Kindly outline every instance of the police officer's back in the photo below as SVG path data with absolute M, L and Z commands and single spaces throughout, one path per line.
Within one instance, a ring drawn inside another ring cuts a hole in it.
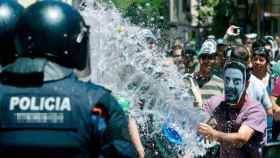
M 54 1 L 44 1 L 36 3 L 28 8 L 21 17 L 17 25 L 15 42 L 19 58 L 13 63 L 4 68 L 1 76 L 0 93 L 0 154 L 6 157 L 68 157 L 105 157 L 134 157 L 134 151 L 128 140 L 127 118 L 116 101 L 111 95 L 109 91 L 99 86 L 89 83 L 85 83 L 77 80 L 72 71 L 73 68 L 79 69 L 83 69 L 86 64 L 89 30 L 83 19 L 77 11 L 70 6 L 60 2 Z

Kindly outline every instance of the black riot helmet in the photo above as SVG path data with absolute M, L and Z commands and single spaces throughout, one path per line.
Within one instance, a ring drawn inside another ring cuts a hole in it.
M 71 68 L 76 68 L 80 70 L 84 69 L 86 65 L 88 49 L 89 31 L 89 27 L 85 23 L 83 17 L 79 13 L 79 12 L 69 5 L 62 2 L 56 1 L 40 1 L 28 7 L 20 19 L 17 26 L 16 31 L 16 48 L 19 54 L 19 56 L 23 57 L 38 58 L 42 57 L 66 67 Z
M 5 65 L 11 63 L 15 58 L 15 56 L 16 52 L 14 43 L 15 31 L 16 24 L 18 20 L 22 13 L 23 13 L 24 9 L 16 0 L 0 0 L 0 49 L 1 53 L 0 58 L 0 65 Z

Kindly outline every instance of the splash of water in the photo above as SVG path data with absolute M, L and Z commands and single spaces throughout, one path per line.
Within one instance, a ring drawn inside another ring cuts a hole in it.
M 209 116 L 197 109 L 193 108 L 192 99 L 188 93 L 183 80 L 183 76 L 178 72 L 175 65 L 166 65 L 165 60 L 164 53 L 159 51 L 159 49 L 149 49 L 145 40 L 145 35 L 146 29 L 133 25 L 127 20 L 123 18 L 118 10 L 110 3 L 101 2 L 92 0 L 87 0 L 83 9 L 82 13 L 86 21 L 91 27 L 90 31 L 91 73 L 91 80 L 96 83 L 103 85 L 112 91 L 114 95 L 124 97 L 129 100 L 131 106 L 129 110 L 131 116 L 135 118 L 142 129 L 142 138 L 154 138 L 161 130 L 163 125 L 167 125 L 176 130 L 182 139 L 181 145 L 175 149 L 175 157 L 180 157 L 183 155 L 182 151 L 196 155 L 201 155 L 205 153 L 205 144 L 201 143 L 197 138 L 196 127 L 199 122 L 206 120 Z M 157 145 L 157 141 L 156 137 L 153 145 Z

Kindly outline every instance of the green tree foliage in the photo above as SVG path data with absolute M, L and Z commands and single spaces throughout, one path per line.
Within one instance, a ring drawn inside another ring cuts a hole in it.
M 168 23 L 169 5 L 168 0 L 113 0 L 113 1 L 116 5 L 116 6 L 122 10 L 124 16 L 130 19 L 132 23 L 143 26 L 153 28 L 166 28 Z
M 223 36 L 226 30 L 229 26 L 231 24 L 239 25 L 238 24 L 238 11 L 237 7 L 234 2 L 235 1 L 229 0 L 220 0 L 219 4 L 215 7 L 215 12 L 214 20 L 212 26 L 212 33 L 216 35 L 217 36 Z
M 149 27 L 155 29 L 159 28 L 162 29 L 168 29 L 169 19 L 169 0 L 112 0 L 115 4 L 122 12 L 125 17 L 129 18 L 132 23 L 146 27 Z M 198 13 L 199 26 L 209 28 L 207 29 L 211 31 L 207 33 L 215 34 L 217 36 L 222 36 L 225 32 L 229 24 L 236 23 L 237 21 L 237 8 L 233 0 L 198 0 L 199 4 L 196 6 L 199 14 Z
M 200 21 L 198 21 L 201 26 L 205 26 L 210 24 L 211 22 L 212 16 L 213 18 L 216 14 L 216 12 L 215 7 L 219 4 L 220 0 L 200 0 L 198 6 L 197 5 L 198 16 L 198 20 Z
M 225 32 L 229 24 L 236 24 L 237 22 L 237 10 L 235 4 L 233 0 L 200 0 L 200 2 L 198 6 L 197 7 L 198 13 L 198 17 L 199 25 L 207 27 L 210 31 L 211 34 L 215 34 L 217 36 L 222 36 Z
M 116 6 L 118 8 L 122 10 L 128 9 L 126 8 L 129 7 L 131 4 L 132 2 L 133 4 L 134 0 L 112 0 L 113 2 Z

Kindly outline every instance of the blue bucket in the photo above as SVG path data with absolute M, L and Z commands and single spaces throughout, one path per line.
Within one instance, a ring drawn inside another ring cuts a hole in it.
M 182 144 L 182 138 L 179 134 L 174 128 L 163 126 L 162 129 L 162 133 L 165 138 L 171 143 L 173 144 L 180 145 Z
M 155 145 L 157 149 L 160 156 L 160 157 L 164 158 L 177 157 L 179 152 L 181 152 L 181 149 L 183 145 L 183 141 L 181 136 L 180 135 L 174 128 L 170 127 L 167 126 L 169 125 L 163 124 L 165 125 L 161 126 L 161 131 L 154 136 L 155 141 Z

